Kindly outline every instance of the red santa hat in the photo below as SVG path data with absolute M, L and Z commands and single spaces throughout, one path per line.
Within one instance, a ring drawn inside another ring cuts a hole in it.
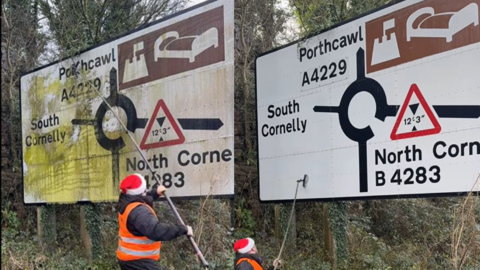
M 254 240 L 250 238 L 244 238 L 246 239 L 241 239 L 234 243 L 234 251 L 238 253 L 247 253 L 250 251 L 251 251 L 255 244 Z
M 123 194 L 138 195 L 139 195 L 145 192 L 146 188 L 146 181 L 142 175 L 135 173 L 124 178 L 120 185 L 120 189 L 121 189 Z

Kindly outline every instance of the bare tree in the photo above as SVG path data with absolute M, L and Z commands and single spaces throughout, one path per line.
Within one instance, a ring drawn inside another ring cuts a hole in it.
M 60 51 L 60 57 L 66 57 L 84 49 L 149 23 L 157 19 L 173 13 L 184 8 L 189 0 L 105 0 L 100 1 L 90 0 L 39 0 L 40 10 L 47 20 L 48 26 L 57 45 Z

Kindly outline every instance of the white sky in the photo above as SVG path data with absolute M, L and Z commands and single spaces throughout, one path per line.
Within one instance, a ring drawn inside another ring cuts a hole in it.
M 285 32 L 280 34 L 277 38 L 277 42 L 281 45 L 281 44 L 285 44 L 291 41 L 298 39 L 299 27 L 298 22 L 297 22 L 295 17 L 291 13 L 291 9 L 289 6 L 288 0 L 279 0 L 278 7 L 288 10 L 291 16 L 290 17 L 287 21 L 286 24 L 286 30 Z M 190 0 L 190 3 L 186 5 L 186 8 L 190 7 L 195 5 L 207 1 L 205 0 Z
M 186 5 L 186 8 L 193 6 L 202 2 L 205 2 L 205 0 L 190 0 L 190 3 Z

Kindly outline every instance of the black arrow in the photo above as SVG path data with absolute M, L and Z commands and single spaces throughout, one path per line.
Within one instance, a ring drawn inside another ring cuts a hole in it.
M 136 122 L 136 128 L 140 129 L 144 129 L 147 124 L 148 120 L 148 118 L 140 119 L 142 118 L 138 118 L 135 120 L 136 119 L 132 120 Z
M 439 117 L 444 118 L 480 118 L 480 105 L 438 105 L 433 107 Z
M 72 119 L 71 122 L 74 125 L 95 125 L 96 121 L 95 119 Z M 148 121 L 148 119 L 141 119 L 137 118 L 135 121 L 135 119 L 133 120 L 135 123 L 135 129 L 139 128 L 141 129 L 145 128 L 146 125 Z
M 339 107 L 337 106 L 314 106 L 313 110 L 315 111 L 313 112 L 319 112 L 334 113 L 338 113 L 339 111 Z
M 95 119 L 72 119 L 71 122 L 74 125 L 94 125 L 96 121 Z
M 220 129 L 223 125 L 223 123 L 220 119 L 216 118 L 185 118 L 181 119 L 178 119 L 178 121 L 184 130 L 216 130 Z

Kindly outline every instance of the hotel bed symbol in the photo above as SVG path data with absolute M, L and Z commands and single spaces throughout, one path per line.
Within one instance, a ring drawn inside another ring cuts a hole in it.
M 396 33 L 391 33 L 389 40 L 386 31 L 395 28 L 395 19 L 391 19 L 383 22 L 383 35 L 380 42 L 379 38 L 375 39 L 374 42 L 373 49 L 372 60 L 371 64 L 374 65 L 395 59 L 400 57 L 400 54 L 397 40 Z
M 454 35 L 473 23 L 477 27 L 479 23 L 479 11 L 477 3 L 471 3 L 457 12 L 447 12 L 435 14 L 434 8 L 428 7 L 421 8 L 410 15 L 407 21 L 406 28 L 406 39 L 409 43 L 413 37 L 426 38 L 445 38 L 448 43 L 452 41 Z M 448 18 L 448 28 L 422 28 L 422 26 L 436 19 L 442 20 L 444 18 Z M 414 22 L 423 15 L 430 15 L 424 19 L 414 27 Z
M 180 37 L 178 32 L 172 31 L 166 33 L 157 38 L 154 45 L 154 61 L 157 62 L 161 58 L 184 58 L 189 59 L 190 64 L 191 63 L 195 62 L 195 57 L 212 46 L 215 48 L 217 48 L 219 44 L 218 37 L 218 32 L 217 28 L 213 27 L 198 35 Z M 183 40 L 190 40 L 193 39 L 191 43 L 191 50 L 170 50 L 169 47 L 175 43 L 180 42 Z M 164 46 L 162 51 L 160 48 L 163 42 L 170 38 L 175 38 Z

